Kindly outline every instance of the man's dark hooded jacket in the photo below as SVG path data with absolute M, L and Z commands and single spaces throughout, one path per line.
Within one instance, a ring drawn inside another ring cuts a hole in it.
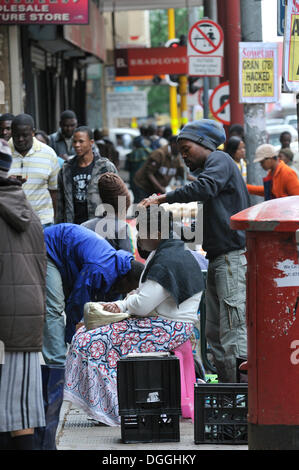
M 31 208 L 19 182 L 2 176 L 0 171 L 0 231 L 1 235 L 0 254 L 0 339 L 4 344 L 5 351 L 16 352 L 41 352 L 45 311 L 46 252 L 42 227 L 38 217 Z

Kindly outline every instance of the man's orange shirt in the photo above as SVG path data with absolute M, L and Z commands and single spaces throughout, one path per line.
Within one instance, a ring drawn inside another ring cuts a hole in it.
M 299 179 L 296 173 L 287 165 L 282 161 L 280 161 L 277 167 L 272 176 L 272 193 L 275 198 L 285 197 L 290 196 L 299 195 Z M 247 188 L 249 193 L 254 195 L 264 196 L 264 186 L 255 185 L 247 184 Z M 271 169 L 267 175 L 270 176 L 271 173 Z

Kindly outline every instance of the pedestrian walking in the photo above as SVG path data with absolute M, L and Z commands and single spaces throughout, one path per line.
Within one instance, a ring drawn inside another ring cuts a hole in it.
M 52 148 L 36 139 L 33 118 L 27 114 L 20 114 L 13 119 L 12 124 L 12 139 L 8 142 L 11 147 L 13 160 L 9 174 L 18 178 L 23 181 L 23 189 L 30 204 L 39 217 L 44 228 L 54 222 L 54 214 L 56 210 L 57 182 L 57 178 L 59 170 L 59 165 L 57 156 Z
M 239 137 L 237 136 L 231 136 L 227 141 L 225 145 L 225 152 L 229 154 L 232 157 L 239 169 L 245 182 L 247 181 L 247 174 L 246 153 L 246 149 L 244 141 Z
M 4 357 L 1 361 L 0 370 L 0 448 L 14 450 L 34 450 L 34 428 L 45 425 L 45 420 L 42 389 L 41 367 L 39 353 L 42 349 L 43 329 L 45 314 L 46 253 L 42 226 L 38 217 L 31 207 L 22 188 L 21 182 L 14 178 L 9 178 L 8 173 L 12 160 L 11 150 L 6 141 L 0 139 L 0 220 L 1 242 L 1 263 L 3 267 L 0 272 L 0 341 L 4 349 Z
M 141 135 L 133 139 L 133 148 L 131 152 L 126 155 L 125 170 L 129 172 L 129 182 L 130 188 L 133 194 L 134 202 L 139 202 L 139 189 L 136 185 L 134 181 L 135 175 L 138 170 L 142 167 L 147 160 L 152 151 L 149 147 L 146 146 L 146 139 Z
M 245 183 L 239 170 L 235 163 L 227 153 L 216 149 L 227 140 L 223 126 L 213 120 L 205 119 L 186 124 L 178 135 L 178 141 L 180 152 L 185 163 L 191 171 L 200 170 L 197 180 L 173 191 L 159 196 L 154 195 L 141 202 L 141 206 L 147 207 L 153 204 L 170 203 L 186 203 L 194 201 L 203 201 L 203 248 L 209 261 L 207 276 L 206 297 L 206 336 L 212 352 L 219 382 L 236 382 L 236 362 L 237 356 L 247 356 L 246 305 L 246 280 L 245 233 L 241 231 L 235 231 L 230 228 L 230 217 L 249 206 L 249 196 Z
M 177 177 L 184 178 L 185 174 L 184 165 L 180 157 L 178 146 L 176 140 L 176 136 L 172 136 L 168 144 L 151 152 L 146 161 L 139 170 L 135 173 L 134 180 L 135 187 L 138 192 L 136 196 L 135 203 L 139 203 L 143 199 L 154 193 L 165 193 L 166 189 L 172 178 Z
M 109 159 L 105 158 L 94 152 L 94 143 L 92 130 L 85 126 L 81 126 L 75 130 L 73 138 L 73 143 L 75 154 L 66 161 L 60 171 L 58 177 L 58 189 L 57 210 L 56 223 L 71 223 L 80 224 L 95 217 L 95 212 L 97 207 L 101 202 L 98 189 L 98 179 L 100 175 L 106 172 L 118 173 L 116 167 Z
M 50 141 L 50 145 L 54 150 L 58 156 L 64 160 L 68 160 L 68 157 L 74 154 L 73 141 L 73 135 L 74 131 L 78 126 L 78 122 L 76 114 L 73 110 L 66 110 L 61 113 L 59 124 L 59 129 L 54 133 L 49 136 Z
M 105 128 L 101 129 L 103 130 L 95 129 L 94 132 L 94 139 L 95 143 L 99 150 L 99 152 L 101 156 L 109 159 L 114 164 L 117 169 L 119 169 L 119 153 L 113 143 L 109 138 L 109 129 Z
M 294 154 L 290 148 L 283 148 L 279 150 L 278 157 L 281 160 L 292 169 L 296 172 L 296 173 L 299 178 L 299 169 L 297 169 L 293 162 L 294 158 Z
M 11 128 L 12 120 L 14 119 L 14 115 L 10 113 L 5 113 L 0 116 L 0 138 L 5 140 L 8 141 L 11 137 Z

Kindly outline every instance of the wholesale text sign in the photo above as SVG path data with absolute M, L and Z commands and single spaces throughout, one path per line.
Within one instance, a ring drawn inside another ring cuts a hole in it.
M 289 0 L 289 1 L 286 7 L 285 21 L 284 42 L 283 67 L 283 74 L 284 87 L 283 91 L 298 93 L 299 89 L 299 1 Z
M 70 24 L 89 24 L 89 15 L 88 0 L 4 0 L 0 0 L 0 24 Z
M 251 42 L 246 43 L 242 42 L 239 45 L 239 99 L 240 103 L 266 103 L 278 101 L 278 45 L 275 43 Z

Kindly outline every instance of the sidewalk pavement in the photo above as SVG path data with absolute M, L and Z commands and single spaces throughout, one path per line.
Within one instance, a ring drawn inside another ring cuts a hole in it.
M 80 409 L 73 406 L 70 402 L 64 401 L 62 407 L 60 415 L 60 420 L 57 432 L 57 449 L 60 451 L 66 450 L 67 451 L 77 450 L 88 451 L 105 451 L 105 456 L 109 451 L 126 454 L 128 452 L 134 454 L 135 451 L 149 451 L 156 452 L 161 450 L 170 453 L 176 453 L 193 451 L 192 455 L 201 451 L 222 450 L 248 450 L 248 445 L 230 445 L 204 444 L 196 445 L 194 442 L 194 425 L 191 419 L 180 419 L 180 442 L 152 443 L 138 443 L 130 444 L 122 443 L 121 438 L 121 426 L 103 426 L 95 424 L 92 420 L 88 419 L 87 415 Z

